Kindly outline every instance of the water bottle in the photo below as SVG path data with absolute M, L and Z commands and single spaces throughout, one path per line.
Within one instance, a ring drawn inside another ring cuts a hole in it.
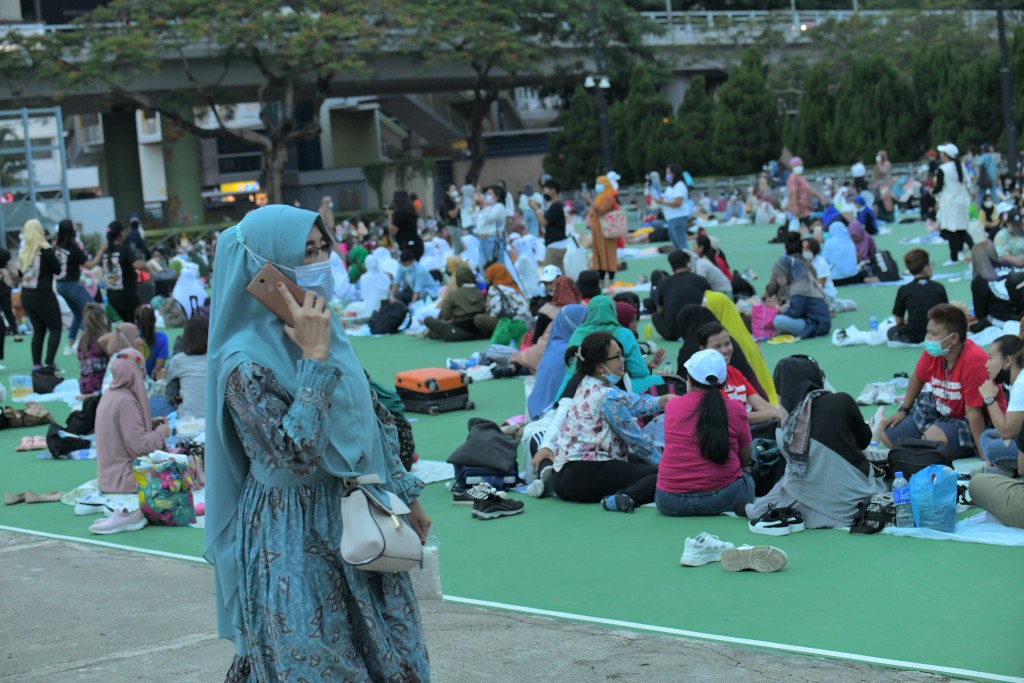
M 896 472 L 892 487 L 892 491 L 896 518 L 896 526 L 913 528 L 915 524 L 910 499 L 910 494 L 908 481 L 904 478 L 902 472 Z
M 651 340 L 652 336 L 652 326 L 649 321 L 645 326 L 645 337 L 647 341 Z
M 879 328 L 879 323 L 876 314 L 872 312 L 869 318 L 869 329 L 872 331 L 877 331 Z
M 665 361 L 662 367 L 660 374 L 663 375 L 673 375 L 673 366 L 672 361 Z

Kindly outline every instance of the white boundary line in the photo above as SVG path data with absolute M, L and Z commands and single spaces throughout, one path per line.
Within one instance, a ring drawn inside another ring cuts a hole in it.
M 639 623 L 535 608 L 476 599 L 445 595 L 444 600 L 448 602 L 505 610 L 533 615 L 564 619 L 704 640 L 739 645 L 874 664 L 892 667 L 1010 683 L 1024 683 L 1024 678 L 1015 677 L 963 669 L 911 662 L 808 647 L 726 636 Z
M 22 528 L 0 525 L 0 530 L 14 532 L 46 538 L 93 545 L 149 555 L 204 564 L 208 564 L 204 558 L 200 557 L 144 548 L 135 547 L 96 539 L 78 537 L 55 534 Z
M 713 634 L 632 622 L 529 607 L 504 603 L 445 595 L 444 600 L 448 602 L 576 621 L 723 643 L 852 661 L 898 668 L 974 678 L 1005 683 L 1024 683 L 1024 678 L 975 671 L 971 670 L 876 657 L 844 652 Z M 106 541 L 55 534 L 4 525 L 0 525 L 0 530 L 26 534 L 46 538 L 86 544 L 196 563 L 207 564 L 206 560 L 200 557 L 124 545 Z

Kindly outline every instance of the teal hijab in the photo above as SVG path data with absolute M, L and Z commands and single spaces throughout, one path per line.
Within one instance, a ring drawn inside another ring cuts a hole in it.
M 569 346 L 579 346 L 586 337 L 595 332 L 602 331 L 613 333 L 622 328 L 618 320 L 614 301 L 610 297 L 599 295 L 592 298 L 587 306 L 586 316 L 583 322 L 573 333 L 569 341 Z
M 218 243 L 212 288 L 207 389 L 205 558 L 214 566 L 219 637 L 234 641 L 239 656 L 247 654 L 241 630 L 241 604 L 238 592 L 236 554 L 239 501 L 250 463 L 243 450 L 224 399 L 230 374 L 242 363 L 253 362 L 268 368 L 292 397 L 298 392 L 297 367 L 302 351 L 285 335 L 283 323 L 245 290 L 265 261 L 273 262 L 285 276 L 294 279 L 294 269 L 302 265 L 308 232 L 315 223 L 328 236 L 317 213 L 288 206 L 271 204 L 248 213 L 240 224 L 223 232 Z M 331 437 L 319 467 L 338 477 L 376 473 L 386 485 L 390 481 L 384 459 L 384 447 L 372 405 L 369 384 L 339 320 L 333 318 L 329 363 L 343 372 L 331 399 Z

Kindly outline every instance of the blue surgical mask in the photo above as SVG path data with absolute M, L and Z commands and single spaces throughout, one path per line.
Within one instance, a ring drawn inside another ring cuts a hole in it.
M 333 297 L 334 279 L 332 269 L 329 260 L 300 266 L 295 269 L 296 283 L 302 289 L 316 294 L 328 300 Z
M 598 195 L 599 194 L 604 192 L 605 188 L 604 184 L 600 183 L 596 183 L 598 184 L 595 184 L 595 191 Z
M 615 386 L 622 380 L 622 376 L 614 373 L 606 373 L 603 377 L 606 382 L 610 385 Z
M 952 347 L 943 348 L 942 343 L 951 337 L 952 333 L 941 340 L 924 340 L 924 348 L 927 354 L 933 357 L 944 357 L 948 355 Z

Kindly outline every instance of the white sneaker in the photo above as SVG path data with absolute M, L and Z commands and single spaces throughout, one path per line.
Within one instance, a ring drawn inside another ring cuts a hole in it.
M 140 508 L 130 512 L 122 508 L 109 517 L 97 521 L 89 527 L 89 531 L 94 534 L 106 535 L 129 531 L 138 531 L 145 527 L 148 522 Z
M 735 548 L 733 543 L 722 541 L 717 537 L 702 531 L 696 538 L 686 538 L 683 553 L 680 560 L 680 565 L 695 567 L 705 565 L 712 562 L 721 561 L 723 551 Z
M 890 405 L 896 403 L 896 388 L 890 383 L 880 383 L 876 385 L 877 387 L 877 394 L 875 399 L 875 403 L 881 405 Z
M 879 388 L 877 384 L 869 382 L 855 400 L 858 405 L 874 405 L 879 392 Z
M 63 351 L 63 356 L 73 356 L 77 355 L 77 350 L 74 344 L 67 344 Z
M 92 493 L 76 500 L 75 507 L 75 515 L 80 516 L 85 516 L 102 513 L 106 516 L 113 514 L 118 508 L 118 503 L 97 493 Z
M 777 572 L 786 566 L 788 558 L 785 552 L 778 548 L 770 546 L 747 546 L 723 551 L 721 559 L 723 569 L 728 572 L 734 572 L 748 570 L 764 573 Z

